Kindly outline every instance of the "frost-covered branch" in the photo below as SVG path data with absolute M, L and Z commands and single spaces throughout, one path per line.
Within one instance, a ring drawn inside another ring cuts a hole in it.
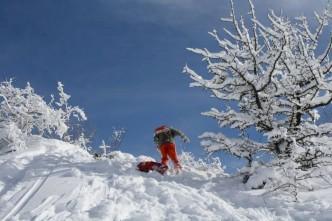
M 229 138 L 225 136 L 225 135 L 221 133 L 215 134 L 216 133 L 205 132 L 198 138 L 202 139 L 201 144 L 207 152 L 213 152 L 217 151 L 224 150 L 240 158 L 242 158 L 251 159 L 256 152 L 260 150 L 265 150 L 266 146 L 266 145 L 256 142 L 246 138 Z
M 33 134 L 49 137 L 54 137 L 64 139 L 71 125 L 70 119 L 74 117 L 81 121 L 86 120 L 85 112 L 76 106 L 72 107 L 68 102 L 70 96 L 65 93 L 63 89 L 63 86 L 60 82 L 58 86 L 60 100 L 54 106 L 52 101 L 48 103 L 40 96 L 36 93 L 28 82 L 25 88 L 20 88 L 14 87 L 12 80 L 0 82 L 0 97 L 4 98 L 0 101 L 0 117 L 2 125 L 12 125 L 23 134 L 26 136 Z M 51 100 L 54 100 L 53 96 Z
M 220 34 L 215 30 L 209 33 L 218 43 L 219 49 L 214 51 L 206 49 L 187 48 L 192 52 L 202 57 L 202 61 L 206 62 L 207 73 L 198 73 L 187 65 L 182 71 L 192 79 L 191 86 L 204 88 L 221 101 L 222 106 L 203 113 L 203 115 L 215 119 L 221 127 L 236 129 L 239 133 L 244 134 L 251 128 L 255 128 L 257 132 L 266 137 L 266 144 L 260 144 L 247 139 L 235 140 L 211 133 L 204 133 L 202 144 L 207 151 L 213 151 L 226 150 L 234 155 L 245 158 L 251 153 L 264 149 L 274 156 L 276 160 L 274 166 L 288 165 L 293 170 L 308 168 L 305 164 L 314 165 L 326 165 L 326 157 L 332 153 L 331 148 L 318 142 L 315 138 L 324 138 L 324 140 L 332 140 L 331 127 L 328 123 L 318 123 L 321 107 L 328 107 L 332 101 L 332 61 L 330 61 L 330 54 L 332 46 L 332 37 L 330 33 L 329 38 L 321 37 L 326 34 L 326 28 L 331 17 L 327 9 L 321 13 L 314 13 L 318 24 L 312 29 L 306 17 L 302 16 L 292 20 L 285 16 L 279 15 L 272 11 L 267 14 L 268 24 L 262 23 L 256 15 L 254 4 L 249 0 L 249 20 L 244 16 L 236 15 L 235 4 L 230 0 L 230 16 L 220 20 L 231 25 L 231 29 L 223 28 L 225 35 Z M 293 163 L 287 164 L 286 159 Z M 323 39 L 328 39 L 327 43 Z

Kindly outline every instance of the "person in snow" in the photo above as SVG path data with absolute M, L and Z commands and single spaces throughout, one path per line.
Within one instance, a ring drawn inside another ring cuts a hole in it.
M 164 167 L 168 168 L 168 162 L 169 158 L 171 159 L 174 165 L 175 169 L 180 170 L 181 166 L 178 159 L 176 151 L 176 146 L 174 140 L 176 136 L 180 136 L 185 143 L 189 143 L 190 141 L 188 137 L 185 134 L 178 130 L 164 125 L 155 129 L 154 136 L 154 142 L 156 143 L 157 147 L 161 154 L 161 163 Z

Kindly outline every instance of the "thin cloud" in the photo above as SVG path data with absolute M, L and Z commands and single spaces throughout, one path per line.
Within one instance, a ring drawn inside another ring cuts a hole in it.
M 199 1 L 191 0 L 142 0 L 139 2 L 143 2 L 151 4 L 156 4 L 167 6 L 176 6 L 184 8 L 189 9 L 195 8 L 197 4 L 195 4 Z
M 142 22 L 155 23 L 159 25 L 170 25 L 172 26 L 191 25 L 203 22 L 211 21 L 213 23 L 217 21 L 220 17 L 229 16 L 229 0 L 211 0 L 207 1 L 197 0 L 139 0 L 134 2 L 131 0 L 99 0 L 108 5 L 110 10 L 111 8 L 112 15 L 122 20 L 126 20 L 127 22 L 136 23 Z M 326 0 L 274 0 L 253 0 L 258 14 L 261 16 L 265 16 L 269 9 L 277 10 L 281 10 L 290 16 L 295 16 L 301 14 L 313 13 L 313 11 L 319 11 L 327 4 Z M 242 13 L 246 13 L 249 5 L 247 1 L 243 0 L 234 0 L 236 10 Z
M 218 18 L 223 8 L 227 7 L 223 1 L 217 0 L 204 1 L 198 0 L 140 0 L 134 2 L 130 0 L 100 0 L 111 12 L 113 16 L 115 16 L 119 19 L 132 23 L 143 22 L 155 23 L 160 25 L 164 24 L 169 25 L 186 25 L 192 23 L 199 22 L 200 19 L 212 16 Z
M 289 11 L 311 11 L 316 9 L 320 9 L 327 5 L 327 1 L 325 0 L 281 0 L 277 1 L 271 0 L 266 1 L 274 6 L 282 8 Z

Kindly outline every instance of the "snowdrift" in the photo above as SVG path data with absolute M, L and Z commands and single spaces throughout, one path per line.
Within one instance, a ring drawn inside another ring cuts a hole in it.
M 95 160 L 87 153 L 75 146 L 56 140 L 49 140 L 37 137 L 31 137 L 27 143 L 29 149 L 19 152 L 0 156 L 0 220 L 33 220 L 37 221 L 54 220 L 110 220 L 114 221 L 179 220 L 230 220 L 234 221 L 241 220 L 311 220 L 328 220 L 332 217 L 331 198 L 332 190 L 323 190 L 319 192 L 308 194 L 305 202 L 296 204 L 288 203 L 282 203 L 282 199 L 274 198 L 265 198 L 259 195 L 259 191 L 249 191 L 244 189 L 236 178 L 225 179 L 225 174 L 214 171 L 207 171 L 197 168 L 191 168 L 185 165 L 182 173 L 178 175 L 170 174 L 163 176 L 155 172 L 145 174 L 136 170 L 136 164 L 140 161 L 149 158 L 144 156 L 136 157 L 126 153 L 114 152 L 114 159 Z

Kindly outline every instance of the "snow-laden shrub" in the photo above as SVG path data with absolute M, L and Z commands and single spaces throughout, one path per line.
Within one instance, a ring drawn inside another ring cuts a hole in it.
M 110 149 L 115 150 L 117 150 L 119 148 L 123 141 L 124 137 L 126 133 L 126 130 L 123 128 L 119 128 L 113 127 L 112 129 L 112 133 L 110 139 L 109 137 L 109 141 Z
M 89 145 L 90 141 L 90 139 L 82 132 L 81 132 L 79 137 L 76 139 L 72 141 L 72 143 L 79 146 L 83 149 L 89 152 L 91 151 L 91 146 Z
M 1 124 L 9 128 L 7 137 L 12 137 L 13 145 L 17 135 L 22 134 L 17 137 L 28 136 L 33 134 L 62 139 L 67 141 L 70 136 L 68 133 L 70 127 L 71 127 L 70 123 L 73 118 L 80 122 L 87 119 L 83 110 L 76 106 L 71 106 L 68 102 L 70 95 L 66 94 L 63 89 L 63 85 L 60 81 L 58 84 L 59 99 L 56 103 L 53 94 L 52 99 L 48 104 L 41 96 L 36 93 L 28 82 L 25 88 L 19 88 L 14 86 L 12 80 L 7 81 L 0 82 L 0 118 Z
M 26 134 L 25 134 L 19 129 L 15 123 L 11 122 L 7 123 L 0 123 L 0 137 L 1 143 L 0 148 L 0 152 L 7 152 L 11 151 L 22 150 L 26 148 L 26 144 L 25 142 Z
M 82 121 L 88 120 L 85 114 L 85 113 L 82 109 L 77 106 L 71 106 L 68 101 L 69 100 L 71 96 L 64 92 L 64 85 L 60 82 L 58 82 L 58 87 L 57 87 L 59 95 L 59 101 L 55 102 L 55 106 L 54 103 L 54 97 L 52 94 L 52 100 L 50 105 L 52 105 L 56 107 L 56 109 L 60 112 L 61 118 L 61 120 L 67 127 L 63 135 L 64 140 L 70 142 L 75 142 L 75 137 L 73 137 L 75 131 L 72 130 L 78 130 L 78 128 L 73 126 L 72 124 L 78 124 Z M 76 140 L 81 138 L 83 132 L 81 132 L 77 138 L 76 136 Z
M 220 126 L 238 131 L 239 137 L 229 137 L 221 133 L 204 133 L 201 137 L 203 146 L 207 152 L 225 151 L 248 161 L 248 167 L 252 167 L 254 160 L 253 156 L 261 151 L 265 151 L 274 156 L 274 161 L 267 165 L 278 171 L 287 171 L 287 176 L 276 176 L 275 179 L 286 184 L 298 182 L 298 176 L 332 164 L 332 122 L 319 122 L 321 108 L 330 106 L 332 99 L 332 62 L 330 58 L 332 45 L 332 38 L 324 35 L 332 14 L 327 9 L 315 14 L 316 23 L 310 22 L 303 16 L 291 19 L 283 15 L 278 15 L 271 11 L 267 15 L 269 24 L 262 23 L 256 16 L 255 8 L 251 0 L 249 0 L 249 13 L 245 16 L 237 16 L 233 1 L 231 1 L 230 15 L 221 20 L 226 23 L 223 27 L 224 34 L 219 34 L 216 29 L 209 33 L 216 41 L 219 49 L 213 52 L 207 49 L 188 48 L 192 52 L 201 56 L 207 67 L 207 73 L 198 73 L 187 66 L 183 70 L 193 81 L 190 86 L 203 88 L 211 92 L 212 96 L 220 100 L 222 104 L 220 108 L 213 108 L 202 115 L 216 119 Z M 258 140 L 256 135 L 252 133 L 253 130 L 265 139 Z
M 56 110 L 45 102 L 42 97 L 36 94 L 28 82 L 26 87 L 22 89 L 14 87 L 11 80 L 9 81 L 5 81 L 0 83 L 0 95 L 2 99 L 0 106 L 0 118 L 3 122 L 8 123 L 13 123 L 25 134 L 29 135 L 33 133 L 41 134 L 55 132 L 59 137 L 63 137 L 63 136 L 67 129 L 67 126 L 62 119 L 61 120 L 62 116 L 61 112 Z
M 197 170 L 206 171 L 208 171 L 214 174 L 225 174 L 222 164 L 219 158 L 217 157 L 210 157 L 204 160 L 200 158 L 198 159 L 197 160 L 191 152 L 184 152 L 183 150 L 179 156 L 180 161 L 182 165 L 187 167 L 189 168 L 193 168 Z
M 126 133 L 126 130 L 123 128 L 119 128 L 113 127 L 111 136 L 109 138 L 106 143 L 105 140 L 102 140 L 101 144 L 99 147 L 101 151 L 101 154 L 95 153 L 95 157 L 101 157 L 112 158 L 114 157 L 112 153 L 113 152 L 119 149 L 120 146 Z

